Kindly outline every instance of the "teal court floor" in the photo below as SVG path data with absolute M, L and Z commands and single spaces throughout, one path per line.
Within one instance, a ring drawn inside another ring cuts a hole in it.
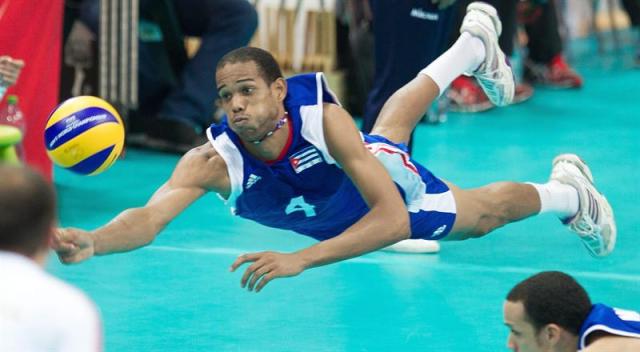
M 630 53 L 597 55 L 593 46 L 574 57 L 577 69 L 584 74 L 586 85 L 581 91 L 557 91 L 540 89 L 529 103 L 475 115 L 450 114 L 448 123 L 437 126 L 419 125 L 416 135 L 415 157 L 437 175 L 467 188 L 499 180 L 545 182 L 554 155 L 569 151 L 580 154 L 590 165 L 600 188 L 612 202 L 617 218 L 619 237 L 616 251 L 604 260 L 591 258 L 578 239 L 550 215 L 543 215 L 503 228 L 484 238 L 460 243 L 443 243 L 439 255 L 408 255 L 380 252 L 328 266 L 312 269 L 297 277 L 273 281 L 259 294 L 240 289 L 241 272 L 229 273 L 229 266 L 239 254 L 263 250 L 292 251 L 311 245 L 313 241 L 302 236 L 257 225 L 232 216 L 215 195 L 207 195 L 174 221 L 150 246 L 134 252 L 98 257 L 77 266 L 63 266 L 52 256 L 48 270 L 85 290 L 99 305 L 105 326 L 106 351 L 504 351 L 508 331 L 503 325 L 501 309 L 506 292 L 518 281 L 540 270 L 563 270 L 575 276 L 589 291 L 594 301 L 640 311 L 640 92 L 640 70 L 630 68 Z M 118 161 L 112 169 L 96 177 L 79 177 L 63 170 L 55 170 L 55 181 L 60 197 L 61 225 L 92 229 L 103 224 L 125 208 L 140 206 L 169 175 L 178 157 L 130 149 L 125 158 Z

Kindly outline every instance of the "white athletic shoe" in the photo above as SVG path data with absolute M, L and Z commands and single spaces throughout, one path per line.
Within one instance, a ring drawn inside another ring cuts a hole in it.
M 440 251 L 440 246 L 438 242 L 433 240 L 415 239 L 406 239 L 408 240 L 403 240 L 382 249 L 382 250 L 387 251 L 397 252 L 404 253 L 436 253 Z
M 600 257 L 605 256 L 612 252 L 615 246 L 617 231 L 613 211 L 607 199 L 595 188 L 591 172 L 586 164 L 576 154 L 563 154 L 554 158 L 552 171 L 550 179 L 572 186 L 578 191 L 579 199 L 579 209 L 575 216 L 562 221 L 566 225 L 580 237 L 586 247 L 593 256 Z
M 466 14 L 460 29 L 460 33 L 467 32 L 483 41 L 485 47 L 486 55 L 484 62 L 473 72 L 465 74 L 470 76 L 474 76 L 492 103 L 497 106 L 504 106 L 509 105 L 513 101 L 515 90 L 515 78 L 509 63 L 505 55 L 500 48 L 498 42 L 498 38 L 501 34 L 502 26 L 499 18 L 496 9 L 490 5 L 482 2 L 474 2 L 468 5 Z

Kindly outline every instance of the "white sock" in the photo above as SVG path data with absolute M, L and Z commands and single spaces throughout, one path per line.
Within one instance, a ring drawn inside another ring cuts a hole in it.
M 472 35 L 467 32 L 463 32 L 455 43 L 449 49 L 430 64 L 419 73 L 429 76 L 435 82 L 439 89 L 439 95 L 443 93 L 453 80 L 465 72 L 473 72 L 484 60 L 486 55 L 485 46 L 481 39 Z
M 551 212 L 556 214 L 559 218 L 564 219 L 575 216 L 579 209 L 579 198 L 577 190 L 573 187 L 554 180 L 544 184 L 527 183 L 535 187 L 539 195 L 541 206 L 540 213 Z

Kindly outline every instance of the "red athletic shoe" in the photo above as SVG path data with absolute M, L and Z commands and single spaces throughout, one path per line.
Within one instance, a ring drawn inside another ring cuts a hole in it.
M 530 82 L 544 85 L 555 88 L 578 88 L 582 87 L 583 83 L 582 77 L 573 69 L 567 64 L 562 55 L 556 55 L 549 63 L 545 64 L 536 63 L 530 60 L 526 60 L 524 67 L 525 79 Z
M 476 82 L 474 78 L 466 76 L 460 76 L 452 82 L 447 93 L 450 103 L 449 107 L 452 112 L 479 112 L 488 110 L 494 107 L 486 95 L 481 88 Z

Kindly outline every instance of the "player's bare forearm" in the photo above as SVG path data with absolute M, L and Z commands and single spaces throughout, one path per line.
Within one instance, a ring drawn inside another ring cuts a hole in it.
M 223 194 L 228 194 L 228 179 L 220 176 L 226 174 L 226 167 L 209 146 L 204 145 L 194 149 L 183 156 L 170 179 L 155 192 L 147 204 L 143 207 L 127 209 L 107 224 L 91 232 L 75 229 L 62 229 L 57 232 L 53 240 L 54 248 L 58 253 L 62 261 L 66 263 L 77 263 L 96 255 L 130 251 L 150 243 L 164 227 L 190 205 L 210 189 Z
M 152 219 L 149 208 L 132 208 L 124 211 L 109 223 L 93 231 L 86 231 L 75 228 L 66 228 L 58 229 L 52 239 L 52 247 L 58 254 L 62 262 L 68 264 L 78 263 L 97 255 L 129 251 L 143 246 L 151 242 L 162 228 L 161 223 Z
M 94 251 L 96 255 L 101 255 L 113 253 L 130 251 L 145 246 L 152 242 L 163 227 L 159 222 L 152 220 L 153 214 L 151 214 L 147 208 L 132 208 L 124 211 L 106 225 L 97 229 L 90 234 L 93 238 L 94 242 Z
M 379 249 L 408 238 L 410 234 L 408 213 L 404 207 L 397 209 L 390 209 L 390 207 L 381 207 L 377 209 L 375 207 L 363 218 L 340 235 L 325 241 L 321 242 L 295 253 L 303 260 L 305 268 L 316 267 L 359 256 Z
M 146 206 L 125 210 L 109 223 L 93 232 L 95 254 L 105 254 L 132 250 L 151 243 L 160 231 L 189 205 L 205 193 L 204 189 L 197 187 L 189 187 L 172 184 L 177 183 L 173 179 L 158 189 Z

